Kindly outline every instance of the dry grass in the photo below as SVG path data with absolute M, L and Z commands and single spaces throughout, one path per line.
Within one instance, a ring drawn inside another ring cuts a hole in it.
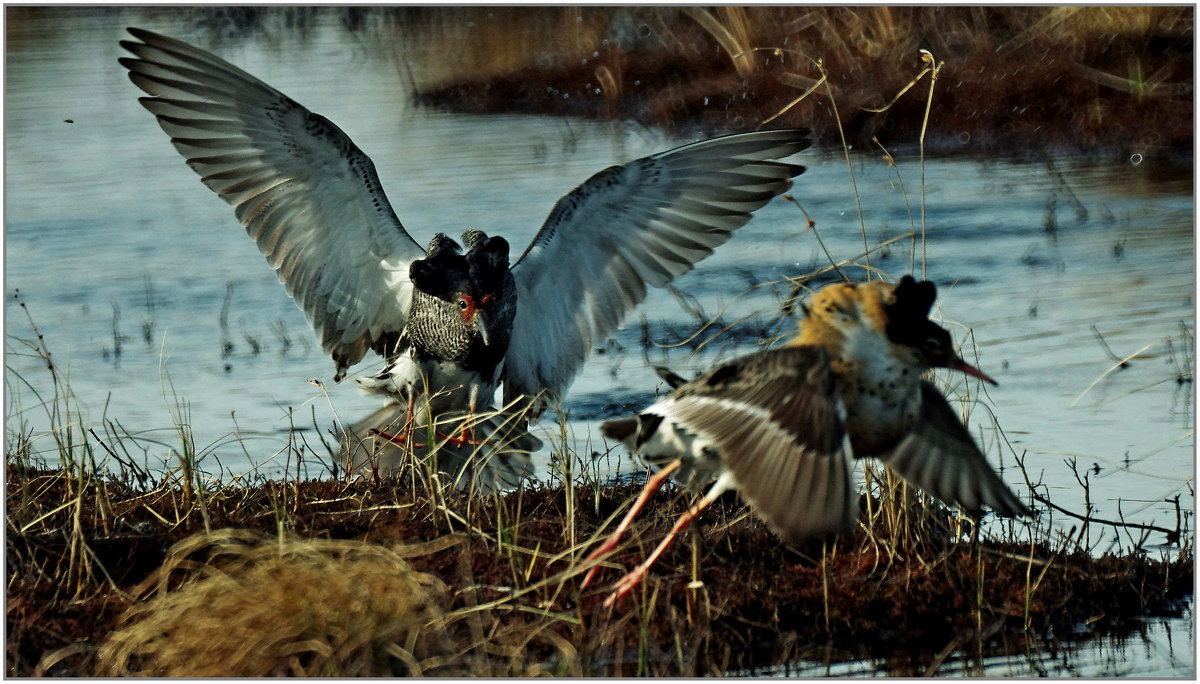
M 142 584 L 153 588 L 152 596 L 135 605 L 125 619 L 132 624 L 114 632 L 100 649 L 98 672 L 104 676 L 150 675 L 159 677 L 386 676 L 425 674 L 451 651 L 449 642 L 432 625 L 442 618 L 448 599 L 446 586 L 433 576 L 411 570 L 402 553 L 388 546 L 347 540 L 272 538 L 242 530 L 224 530 L 190 537 L 172 547 L 163 565 Z
M 1118 633 L 1140 614 L 1173 610 L 1175 598 L 1192 592 L 1190 529 L 1179 530 L 1183 548 L 1155 560 L 1144 548 L 1148 536 L 1097 557 L 1088 551 L 1081 531 L 1066 536 L 1051 527 L 1051 517 L 993 527 L 972 545 L 973 522 L 923 500 L 882 476 L 870 480 L 860 531 L 827 548 L 782 545 L 733 495 L 719 501 L 662 557 L 643 586 L 611 612 L 602 607 L 608 583 L 634 564 L 685 509 L 691 498 L 668 489 L 636 523 L 626 542 L 602 563 L 601 581 L 581 593 L 577 587 L 589 566 L 578 562 L 622 514 L 641 483 L 575 483 L 528 487 L 486 500 L 470 497 L 447 484 L 432 498 L 411 481 L 266 483 L 241 487 L 206 486 L 207 518 L 186 502 L 179 483 L 141 491 L 108 477 L 62 507 L 65 493 L 82 491 L 71 472 L 23 470 L 10 464 L 7 491 L 10 512 L 8 534 L 8 674 L 267 675 L 271 674 L 606 675 L 699 675 L 783 663 L 795 658 L 887 658 L 892 673 L 911 673 L 931 666 L 928 644 L 950 644 L 976 654 L 1056 647 L 1054 632 L 1087 621 L 1095 634 Z M 85 549 L 91 571 L 69 582 L 72 549 Z M 279 510 L 283 491 L 296 493 L 296 505 Z
M 433 29 L 414 51 L 414 86 L 426 102 L 468 111 L 519 111 L 625 117 L 662 125 L 697 125 L 711 131 L 746 130 L 767 119 L 828 74 L 829 90 L 786 112 L 774 124 L 811 126 L 825 143 L 839 140 L 828 110 L 834 106 L 852 144 L 870 147 L 876 135 L 891 147 L 911 140 L 889 140 L 893 132 L 917 130 L 922 104 L 911 100 L 889 104 L 922 68 L 922 49 L 944 63 L 936 116 L 943 134 L 930 141 L 936 150 L 970 152 L 1058 148 L 1082 152 L 1187 154 L 1192 147 L 1193 15 L 1191 7 L 753 7 L 713 9 L 645 7 L 492 11 L 454 8 L 429 12 L 417 26 Z M 534 26 L 549 30 L 544 39 L 508 38 Z
M 1146 613 L 1169 614 L 1194 590 L 1191 518 L 1181 510 L 1175 529 L 1152 529 L 1086 517 L 1065 535 L 1055 523 L 1065 509 L 1045 499 L 1041 483 L 1030 483 L 1042 512 L 1036 520 L 992 522 L 975 543 L 976 523 L 922 498 L 886 472 L 869 471 L 858 532 L 826 547 L 783 545 L 734 495 L 721 498 L 660 559 L 643 585 L 613 611 L 602 608 L 611 581 L 638 562 L 690 503 L 690 495 L 669 488 L 654 501 L 614 553 L 600 562 L 602 579 L 581 593 L 579 584 L 591 565 L 579 562 L 624 513 L 641 483 L 598 481 L 587 457 L 562 450 L 548 481 L 507 492 L 462 491 L 418 461 L 390 476 L 351 482 L 251 479 L 216 481 L 200 477 L 185 420 L 179 420 L 180 463 L 158 474 L 134 466 L 138 440 L 108 423 L 95 431 L 72 420 L 56 429 L 55 453 L 33 454 L 33 435 L 11 431 L 6 450 L 7 674 L 205 676 L 219 674 L 517 676 L 700 676 L 764 667 L 800 658 L 822 660 L 881 659 L 890 675 L 932 672 L 951 651 L 971 654 L 980 669 L 989 654 L 1059 648 L 1057 636 L 1086 624 L 1092 634 L 1122 633 Z M 72 415 L 70 387 L 42 338 L 27 346 L 45 361 L 56 391 L 46 409 L 61 421 Z M 791 280 L 797 295 L 838 271 L 871 272 L 866 253 Z M 1089 528 L 1110 527 L 1118 544 L 1100 555 L 1088 543 Z M 1164 531 L 1179 547 L 1153 556 L 1150 545 Z M 992 444 L 1010 468 L 1020 454 Z M 293 449 L 299 438 L 288 434 L 279 450 Z M 915 234 L 891 238 L 914 246 Z
M 31 434 L 13 433 L 6 447 L 7 674 L 209 676 L 430 674 L 443 676 L 622 675 L 694 676 L 767 666 L 803 658 L 834 659 L 885 658 L 894 675 L 936 669 L 929 643 L 978 655 L 1055 647 L 1054 632 L 1086 622 L 1096 634 L 1122 631 L 1139 615 L 1174 611 L 1176 598 L 1193 592 L 1190 517 L 1181 515 L 1173 535 L 1182 548 L 1156 559 L 1145 550 L 1152 530 L 1092 519 L 1065 536 L 1052 523 L 1063 509 L 1039 498 L 1050 509 L 1040 519 L 995 525 L 974 544 L 975 523 L 919 497 L 886 473 L 868 473 L 861 530 L 829 547 L 783 546 L 735 496 L 725 496 L 701 515 L 691 533 L 667 550 L 641 588 L 611 612 L 603 608 L 607 586 L 663 536 L 691 498 L 669 487 L 635 524 L 623 545 L 601 563 L 601 581 L 582 593 L 577 586 L 591 565 L 579 562 L 623 513 L 641 484 L 596 481 L 586 458 L 564 452 L 548 482 L 502 493 L 458 490 L 452 481 L 415 467 L 378 481 L 211 481 L 181 465 L 159 474 L 141 471 L 120 454 L 139 449 L 132 436 L 61 426 L 54 468 L 30 452 Z M 1089 526 L 1110 526 L 1130 537 L 1116 550 L 1095 556 L 1084 539 Z M 31 344 L 53 374 L 60 373 L 43 339 Z

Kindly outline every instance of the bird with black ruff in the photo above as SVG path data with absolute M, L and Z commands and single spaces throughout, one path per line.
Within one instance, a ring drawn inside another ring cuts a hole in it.
M 497 384 L 503 385 L 503 408 L 536 420 L 549 400 L 562 398 L 593 347 L 601 345 L 644 298 L 648 287 L 663 287 L 727 241 L 761 207 L 788 188 L 805 167 L 783 160 L 810 146 L 807 130 L 764 130 L 704 140 L 600 171 L 559 200 L 525 252 L 509 268 L 506 242 L 479 235 L 465 241 L 467 275 L 438 276 L 436 267 L 464 268 L 452 250 L 424 249 L 405 230 L 385 195 L 372 161 L 340 128 L 255 77 L 200 48 L 146 30 L 130 28 L 136 40 L 120 42 L 133 56 L 119 59 L 134 84 L 149 96 L 139 98 L 203 182 L 234 207 L 235 214 L 306 317 L 334 362 L 337 381 L 370 350 L 382 355 L 391 369 L 366 381 L 368 390 L 394 394 L 400 400 L 385 407 L 388 416 L 403 404 L 431 399 L 461 423 L 474 402 L 486 407 Z M 412 431 L 413 415 L 409 411 L 402 430 L 366 428 L 405 441 Z M 428 296 L 430 318 L 421 317 L 422 298 Z M 447 316 L 447 304 L 466 316 Z M 461 430 L 443 436 L 464 440 Z M 392 377 L 394 393 L 382 386 Z M 427 375 L 412 383 L 417 370 Z

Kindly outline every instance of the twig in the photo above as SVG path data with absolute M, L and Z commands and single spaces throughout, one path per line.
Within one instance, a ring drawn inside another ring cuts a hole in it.
M 1167 537 L 1167 544 L 1179 545 L 1181 532 L 1154 525 L 1110 520 L 1081 515 L 1056 504 L 1032 490 L 1031 485 L 1031 496 L 1035 500 L 1070 517 L 1089 523 L 1097 523 L 1117 528 L 1129 528 L 1146 530 L 1164 533 Z
M 921 50 L 923 60 L 931 66 L 931 79 L 925 113 L 923 118 L 919 140 L 920 154 L 921 188 L 921 221 L 922 243 L 922 279 L 926 279 L 927 254 L 926 249 L 927 244 L 926 237 L 926 205 L 925 194 L 926 190 L 925 173 L 925 141 L 928 121 L 933 99 L 934 87 L 941 69 L 945 62 L 939 64 L 928 50 Z
M 834 258 L 817 230 L 815 221 L 808 215 L 791 194 L 783 194 L 780 198 L 789 202 L 796 206 L 806 216 L 807 227 L 811 229 L 819 244 L 833 268 L 836 270 L 845 282 L 851 282 Z

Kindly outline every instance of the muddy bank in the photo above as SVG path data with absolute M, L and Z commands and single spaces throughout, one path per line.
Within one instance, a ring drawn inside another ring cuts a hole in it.
M 660 495 L 593 584 L 580 594 L 581 559 L 635 495 L 641 483 L 538 485 L 499 497 L 475 499 L 407 479 L 348 485 L 330 481 L 240 483 L 189 491 L 172 484 L 141 491 L 126 484 L 9 466 L 7 482 L 8 674 L 204 674 L 215 660 L 243 676 L 271 674 L 607 675 L 699 675 L 758 668 L 806 657 L 822 660 L 886 658 L 891 674 L 922 674 L 944 649 L 986 654 L 1055 647 L 1059 633 L 1121 634 L 1138 615 L 1171 613 L 1193 589 L 1190 547 L 1169 562 L 1137 549 L 1091 557 L 1074 539 L 1017 523 L 1002 538 L 970 543 L 970 525 L 941 510 L 872 503 L 873 519 L 832 549 L 785 547 L 731 495 L 718 502 L 660 559 L 645 584 L 610 612 L 601 606 L 609 586 L 663 536 L 689 499 Z M 264 615 L 283 620 L 296 635 L 272 662 L 251 664 L 229 656 L 248 636 L 267 640 L 284 628 L 263 628 Z M 393 609 L 382 597 L 426 586 L 417 628 L 409 605 Z M 215 606 L 214 576 L 257 598 Z M 277 567 L 241 560 L 254 548 L 264 548 Z M 308 588 L 281 593 L 276 585 L 299 576 Z M 350 646 L 336 625 L 363 624 Z M 273 552 L 285 541 L 306 552 Z
M 528 113 L 605 118 L 687 130 L 693 135 L 711 135 L 766 126 L 810 126 L 822 145 L 839 150 L 843 141 L 857 149 L 878 152 L 874 139 L 893 152 L 914 153 L 924 131 L 927 152 L 1039 157 L 1060 152 L 1113 161 L 1157 159 L 1191 164 L 1194 138 L 1194 7 L 1185 6 L 719 7 L 264 7 L 161 8 L 163 16 L 195 27 L 197 45 L 219 52 L 241 40 L 276 41 L 284 34 L 307 38 L 332 21 L 361 41 L 361 50 L 383 54 L 396 63 L 396 90 L 408 89 L 425 106 L 466 113 Z M 23 33 L 24 19 L 62 8 L 10 8 L 10 41 L 19 46 L 35 37 Z M 120 7 L 93 11 L 119 13 Z
M 810 126 L 823 144 L 840 148 L 843 136 L 854 147 L 877 150 L 873 137 L 892 150 L 913 148 L 926 128 L 926 150 L 944 153 L 999 153 L 1022 156 L 1061 152 L 1121 161 L 1133 155 L 1190 162 L 1193 143 L 1193 11 L 1187 7 L 964 7 L 822 8 L 757 6 L 741 8 L 446 9 L 408 18 L 447 46 L 427 53 L 440 63 L 429 79 L 413 79 L 419 102 L 462 112 L 485 113 L 513 112 L 623 118 L 654 125 L 693 128 L 712 134 L 767 126 Z M 939 66 L 935 84 L 927 67 Z M 427 65 L 417 57 L 417 72 Z

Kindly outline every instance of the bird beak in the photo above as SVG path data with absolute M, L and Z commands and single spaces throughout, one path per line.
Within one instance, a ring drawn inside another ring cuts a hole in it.
M 488 325 L 489 323 L 487 314 L 481 309 L 477 309 L 472 319 L 473 324 L 479 333 L 481 340 L 485 346 L 489 346 L 490 342 L 488 332 Z
M 949 369 L 961 371 L 970 376 L 972 376 L 989 383 L 993 385 L 999 385 L 995 380 L 978 369 L 961 359 L 956 357 L 945 365 Z

